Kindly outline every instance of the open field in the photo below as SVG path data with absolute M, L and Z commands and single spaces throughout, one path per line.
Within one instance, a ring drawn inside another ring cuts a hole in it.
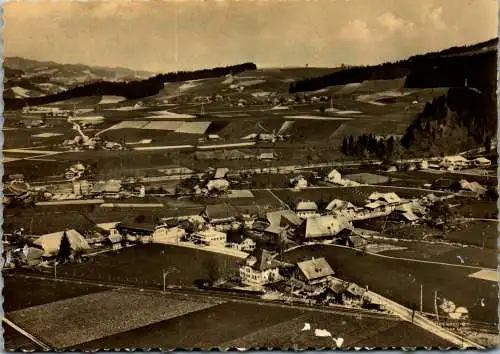
M 381 254 L 396 257 L 419 259 L 423 260 L 450 263 L 459 265 L 462 264 L 491 268 L 496 268 L 498 264 L 497 253 L 494 249 L 481 249 L 474 247 L 462 247 L 443 244 L 434 244 L 414 242 L 392 241 L 383 240 L 379 241 L 384 244 L 389 244 L 400 247 L 405 247 L 408 249 L 400 250 L 391 250 L 379 252 Z
M 454 242 L 458 242 L 466 244 L 470 244 L 483 247 L 483 246 L 492 249 L 498 249 L 497 239 L 498 237 L 498 221 L 472 221 L 463 225 L 469 225 L 462 230 L 448 232 L 445 237 L 446 239 Z
M 431 346 L 446 345 L 443 341 L 419 329 L 395 319 L 382 320 L 363 317 L 312 312 L 296 309 L 262 305 L 226 303 L 220 305 L 134 330 L 80 345 L 76 349 L 116 348 L 121 347 L 152 348 L 171 349 L 179 347 L 208 349 L 213 347 L 224 348 L 255 348 L 260 347 L 293 348 L 297 345 L 301 347 L 332 347 L 332 339 L 315 337 L 312 333 L 304 333 L 300 331 L 305 322 L 311 322 L 313 326 L 331 331 L 334 336 L 343 336 L 346 341 L 344 347 L 359 345 L 368 345 L 373 338 L 383 334 L 387 341 L 382 341 L 397 346 L 405 335 L 416 340 L 424 338 Z M 355 333 L 368 330 L 370 333 L 364 342 L 355 342 Z
M 173 266 L 177 271 L 168 275 L 166 284 L 173 285 L 193 286 L 196 280 L 207 280 L 212 275 L 228 276 L 236 274 L 240 260 L 237 258 L 219 254 L 169 245 L 151 244 L 146 244 L 92 257 L 87 262 L 79 264 L 69 264 L 58 267 L 58 274 L 88 279 L 107 280 L 147 286 L 162 286 L 162 270 Z M 218 274 L 210 274 L 209 268 L 213 271 Z M 209 267 L 209 263 L 215 265 Z
M 38 279 L 24 277 L 15 275 L 16 276 L 4 276 L 4 285 L 3 294 L 4 302 L 3 306 L 5 313 L 35 306 L 47 304 L 56 301 L 106 291 L 106 287 L 73 284 L 70 286 L 64 283 L 47 281 Z
M 498 302 L 497 298 L 498 288 L 496 283 L 467 277 L 478 270 L 459 267 L 386 258 L 365 254 L 357 254 L 353 249 L 338 247 L 317 245 L 301 247 L 286 253 L 285 259 L 290 262 L 294 262 L 305 259 L 325 257 L 336 273 L 339 278 L 355 282 L 361 286 L 367 286 L 373 291 L 389 298 L 405 306 L 418 308 L 420 300 L 420 285 L 423 284 L 423 299 L 424 311 L 432 312 L 434 291 L 438 291 L 438 296 L 453 301 L 459 306 L 466 307 L 472 320 L 493 323 L 498 323 L 496 312 Z M 480 305 L 483 298 L 485 306 Z
M 300 316 L 257 331 L 225 343 L 222 347 L 255 348 L 265 348 L 270 347 L 283 349 L 304 348 L 336 348 L 331 337 L 315 337 L 314 329 L 325 329 L 331 333 L 334 338 L 344 338 L 342 348 L 365 347 L 372 347 L 431 346 L 436 347 L 440 346 L 447 347 L 449 343 L 430 333 L 407 322 L 374 319 L 368 318 L 357 319 L 353 317 L 320 313 L 307 313 Z M 312 329 L 308 331 L 301 331 L 305 323 L 310 323 Z
M 65 348 L 144 326 L 214 306 L 218 302 L 205 302 L 184 300 L 152 294 L 141 294 L 114 290 L 76 297 L 30 308 L 7 313 L 7 317 L 16 324 L 55 348 Z

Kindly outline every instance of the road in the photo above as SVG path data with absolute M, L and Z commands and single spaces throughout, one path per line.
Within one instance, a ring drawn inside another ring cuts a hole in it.
M 52 348 L 51 347 L 32 335 L 5 317 L 4 316 L 3 321 L 3 322 L 32 341 L 33 342 L 35 343 L 45 351 L 50 351 Z

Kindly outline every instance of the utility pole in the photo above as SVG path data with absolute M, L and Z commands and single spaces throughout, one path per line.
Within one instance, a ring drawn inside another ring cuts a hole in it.
M 439 322 L 439 316 L 437 302 L 437 290 L 435 290 L 434 295 L 434 308 L 437 321 Z
M 163 294 L 167 293 L 166 292 L 166 278 L 168 274 L 177 270 L 173 267 L 171 267 L 167 269 L 162 271 L 163 287 Z
M 420 287 L 420 312 L 423 313 L 423 284 L 421 284 Z

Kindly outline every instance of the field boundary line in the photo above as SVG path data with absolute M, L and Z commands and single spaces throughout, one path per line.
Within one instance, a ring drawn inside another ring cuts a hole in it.
M 453 267 L 474 269 L 483 270 L 497 271 L 497 269 L 487 268 L 489 267 L 472 266 L 468 265 L 447 263 L 434 261 L 428 261 L 411 258 L 397 257 L 390 256 L 369 252 L 364 251 L 363 254 L 389 259 L 401 260 L 411 262 L 432 264 Z M 354 252 L 356 250 L 351 247 L 339 245 L 329 244 L 319 244 L 325 246 L 336 247 L 350 249 Z M 312 246 L 310 245 L 304 244 L 306 245 L 301 245 L 295 246 L 289 249 L 284 251 L 285 253 L 302 247 Z
M 29 339 L 33 342 L 40 346 L 43 349 L 47 351 L 54 349 L 55 348 L 52 348 L 48 345 L 32 335 L 5 317 L 4 316 L 3 321 L 4 322 L 18 332 Z

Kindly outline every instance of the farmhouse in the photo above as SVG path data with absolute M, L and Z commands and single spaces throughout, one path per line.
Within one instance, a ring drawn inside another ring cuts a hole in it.
M 217 168 L 217 169 L 214 176 L 215 179 L 224 179 L 229 171 L 229 169 L 227 168 Z
M 45 255 L 51 255 L 56 254 L 59 250 L 60 244 L 64 233 L 66 232 L 66 234 L 70 243 L 72 250 L 85 250 L 89 249 L 89 245 L 86 239 L 77 231 L 72 229 L 65 231 L 61 231 L 43 235 L 36 239 L 34 243 L 35 245 L 40 246 L 43 250 Z
M 491 162 L 489 159 L 483 157 L 479 157 L 475 159 L 471 162 L 476 166 L 478 166 L 482 167 L 487 166 L 491 166 L 492 163 Z
M 401 198 L 395 193 L 393 192 L 387 193 L 383 193 L 373 192 L 368 198 L 369 200 L 374 201 L 382 201 L 388 204 L 396 204 L 401 202 Z
M 276 282 L 281 280 L 281 276 L 279 270 L 281 263 L 275 260 L 270 252 L 266 250 L 263 250 L 256 255 L 249 255 L 246 260 L 244 265 L 240 267 L 239 274 L 240 272 L 240 278 L 243 283 L 248 285 L 259 286 Z
M 175 226 L 170 228 L 166 225 L 161 225 L 156 227 L 152 235 L 152 242 L 157 243 L 164 243 L 166 244 L 177 243 L 186 235 L 186 231 L 182 228 Z
M 448 156 L 444 157 L 440 164 L 441 166 L 450 169 L 458 169 L 467 167 L 469 164 L 469 160 L 462 156 L 458 155 L 454 156 Z
M 334 199 L 327 205 L 326 209 L 327 211 L 340 210 L 355 210 L 357 209 L 351 202 L 345 201 L 338 199 Z
M 312 201 L 302 201 L 297 204 L 296 209 L 296 213 L 299 217 L 303 218 L 307 218 L 313 216 L 318 216 L 318 207 L 316 203 Z
M 271 153 L 263 153 L 259 155 L 259 160 L 266 161 L 272 160 L 275 159 L 276 156 L 274 152 L 269 152 Z
M 331 279 L 334 274 L 333 270 L 326 260 L 325 258 L 319 258 L 317 259 L 313 258 L 309 260 L 297 263 L 298 272 L 297 273 L 297 279 L 303 282 L 308 285 L 318 285 L 328 283 Z
M 133 221 L 135 222 L 121 222 L 116 225 L 116 230 L 126 239 L 133 240 L 137 240 L 138 238 L 143 239 L 147 239 L 151 237 L 153 233 L 155 228 L 155 224 L 151 222 L 139 222 Z
M 326 179 L 330 182 L 332 183 L 341 184 L 342 182 L 342 177 L 340 173 L 335 169 L 333 169 L 328 175 Z
M 227 237 L 226 233 L 214 230 L 215 229 L 208 229 L 201 231 L 197 232 L 192 235 L 192 240 L 197 243 L 208 246 L 217 246 L 224 247 L 227 241 Z
M 297 239 L 304 242 L 327 238 L 331 238 L 339 234 L 342 230 L 351 228 L 349 221 L 345 218 L 332 215 L 325 215 L 323 216 L 316 216 L 307 218 L 297 229 L 295 232 Z

